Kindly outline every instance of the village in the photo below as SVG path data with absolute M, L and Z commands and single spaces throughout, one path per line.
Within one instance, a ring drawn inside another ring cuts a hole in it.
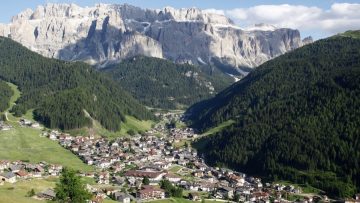
M 185 127 L 177 128 L 168 124 L 175 121 L 179 122 L 182 118 L 176 114 L 159 115 L 164 120 L 146 133 L 125 137 L 121 137 L 111 140 L 91 135 L 87 136 L 73 136 L 55 130 L 45 131 L 42 135 L 58 143 L 78 156 L 83 162 L 96 168 L 95 172 L 79 172 L 80 176 L 91 178 L 95 180 L 97 185 L 113 186 L 111 187 L 97 187 L 89 184 L 86 188 L 94 194 L 93 202 L 100 202 L 107 197 L 116 201 L 126 203 L 134 201 L 141 202 L 167 198 L 173 195 L 161 187 L 166 181 L 182 192 L 180 196 L 193 201 L 211 200 L 241 202 L 290 202 L 285 197 L 290 194 L 302 194 L 301 188 L 290 185 L 263 183 L 261 179 L 227 169 L 208 166 L 198 153 L 187 143 L 199 137 L 193 129 Z M 0 185 L 5 182 L 12 183 L 26 179 L 36 178 L 59 177 L 63 166 L 50 164 L 44 162 L 33 164 L 21 161 L 11 161 L 1 160 L 0 165 Z M 35 195 L 37 198 L 49 200 L 55 198 L 55 192 L 50 188 Z M 306 202 L 329 201 L 326 196 L 306 197 L 297 202 Z M 25 127 L 39 128 L 38 124 L 21 119 L 20 124 Z M 358 202 L 360 197 L 356 195 L 354 202 Z M 177 144 L 182 142 L 186 144 L 181 145 Z

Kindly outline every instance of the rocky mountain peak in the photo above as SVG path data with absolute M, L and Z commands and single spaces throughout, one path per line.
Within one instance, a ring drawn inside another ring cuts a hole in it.
M 98 4 L 92 7 L 81 7 L 75 4 L 54 4 L 50 3 L 43 6 L 38 6 L 35 11 L 28 9 L 14 16 L 10 24 L 0 26 L 0 35 L 9 37 L 34 51 L 48 57 L 53 57 L 69 61 L 78 60 L 101 66 L 138 55 L 142 55 L 168 59 L 180 63 L 205 64 L 219 63 L 235 67 L 255 67 L 270 59 L 301 46 L 309 40 L 302 42 L 299 31 L 290 29 L 281 29 L 270 25 L 260 24 L 251 29 L 243 29 L 237 26 L 228 18 L 223 15 L 212 13 L 195 8 L 177 9 L 170 7 L 156 10 L 144 9 L 127 4 L 120 5 L 114 4 Z

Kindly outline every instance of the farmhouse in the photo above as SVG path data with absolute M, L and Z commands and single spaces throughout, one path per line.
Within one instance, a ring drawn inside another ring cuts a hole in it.
M 159 171 L 146 171 L 134 170 L 130 170 L 125 173 L 126 178 L 127 177 L 132 177 L 137 178 L 137 179 L 146 177 L 150 179 L 150 181 L 160 181 L 166 173 Z
M 15 174 L 11 172 L 7 172 L 7 173 L 0 174 L 0 179 L 4 182 L 15 183 L 16 181 L 16 176 Z
M 53 191 L 55 190 L 49 189 L 46 190 L 37 194 L 37 197 L 41 199 L 49 200 L 53 200 L 56 196 L 55 192 Z
M 161 189 L 153 187 L 154 186 L 144 186 L 139 192 L 138 190 L 137 196 L 138 198 L 147 200 L 148 199 L 164 199 L 165 197 L 165 191 Z

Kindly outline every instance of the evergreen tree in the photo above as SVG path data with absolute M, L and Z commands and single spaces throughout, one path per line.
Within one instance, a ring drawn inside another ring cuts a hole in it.
M 56 191 L 56 201 L 62 203 L 86 203 L 92 196 L 92 194 L 87 191 L 84 184 L 74 170 L 72 170 L 68 168 L 64 168 L 60 177 L 60 182 L 56 184 L 55 193 Z
M 145 185 L 149 185 L 150 183 L 150 181 L 148 177 L 144 177 L 142 181 L 143 184 Z

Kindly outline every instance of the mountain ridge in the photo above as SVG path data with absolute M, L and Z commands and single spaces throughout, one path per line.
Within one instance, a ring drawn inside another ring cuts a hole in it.
M 309 42 L 302 42 L 299 31 L 295 30 L 282 28 L 264 31 L 260 30 L 247 31 L 239 28 L 227 17 L 193 8 L 187 9 L 176 9 L 169 7 L 157 10 L 143 9 L 126 4 L 122 5 L 110 4 L 98 4 L 93 7 L 81 7 L 74 4 L 49 4 L 39 7 L 34 11 L 28 9 L 15 16 L 10 24 L 0 26 L 0 35 L 12 38 L 34 51 L 48 57 L 71 61 L 79 60 L 102 67 L 110 63 L 118 62 L 124 59 L 140 55 L 163 58 L 179 63 L 185 63 L 200 64 L 204 63 L 212 64 L 214 59 L 237 68 L 242 67 L 255 67 L 270 59 L 297 48 Z

